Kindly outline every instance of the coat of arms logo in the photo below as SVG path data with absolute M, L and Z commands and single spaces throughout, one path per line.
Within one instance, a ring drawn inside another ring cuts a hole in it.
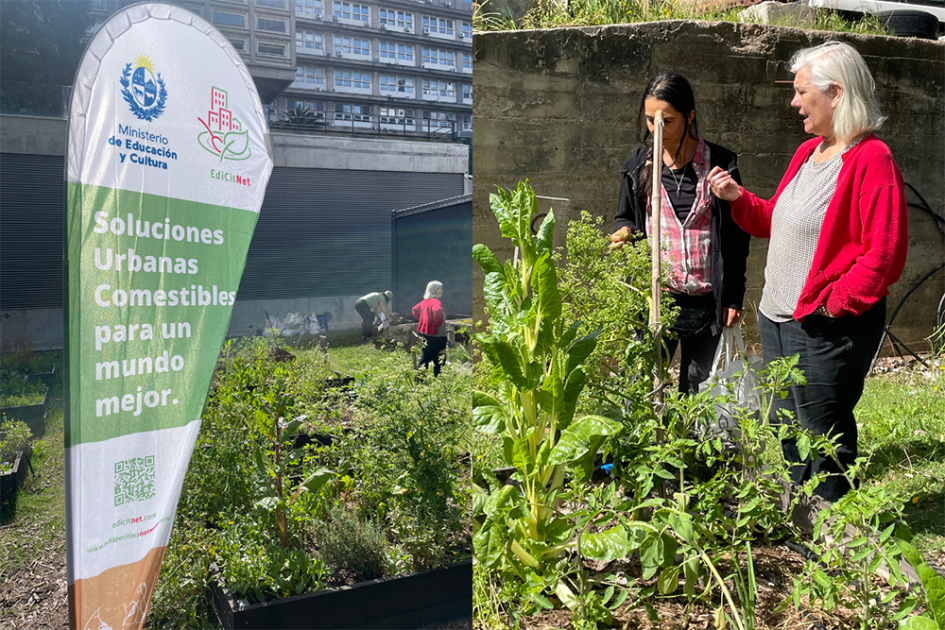
M 164 112 L 167 96 L 167 91 L 163 78 L 156 71 L 153 63 L 147 56 L 139 54 L 133 62 L 126 65 L 119 82 L 123 88 L 121 92 L 124 99 L 128 104 L 132 112 L 137 118 L 150 122 L 156 119 Z

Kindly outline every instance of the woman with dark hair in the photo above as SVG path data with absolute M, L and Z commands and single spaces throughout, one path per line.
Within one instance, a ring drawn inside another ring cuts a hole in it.
M 795 94 L 791 104 L 802 115 L 805 132 L 816 136 L 800 145 L 772 199 L 757 198 L 721 169 L 708 174 L 714 194 L 732 203 L 734 219 L 754 236 L 769 239 L 764 290 L 759 307 L 759 325 L 764 361 L 799 354 L 798 366 L 805 374 L 807 386 L 792 386 L 786 399 L 774 398 L 770 421 L 788 421 L 780 415 L 787 410 L 802 428 L 838 439 L 836 459 L 824 455 L 803 460 L 794 440 L 782 444 L 787 461 L 795 463 L 791 477 L 799 484 L 823 472 L 829 476 L 815 491 L 827 501 L 835 501 L 851 488 L 843 473 L 857 458 L 857 426 L 853 411 L 863 391 L 865 378 L 883 333 L 888 287 L 899 279 L 908 253 L 907 208 L 903 178 L 889 149 L 873 132 L 885 121 L 876 103 L 874 81 L 864 60 L 851 45 L 833 41 L 797 52 L 791 62 Z
M 680 311 L 672 330 L 677 337 L 666 341 L 669 356 L 674 355 L 678 343 L 681 353 L 679 390 L 685 393 L 696 393 L 708 377 L 723 327 L 736 325 L 741 317 L 746 282 L 745 273 L 750 236 L 733 222 L 729 203 L 715 196 L 710 189 L 707 176 L 714 167 L 720 167 L 739 181 L 736 153 L 704 140 L 698 135 L 694 94 L 688 81 L 677 73 L 663 72 L 652 79 L 644 91 L 638 119 L 638 132 L 643 146 L 635 150 L 621 168 L 622 183 L 613 239 L 613 247 L 650 233 L 653 150 L 652 137 L 655 113 L 662 109 L 664 122 L 661 181 L 661 237 L 663 254 L 669 263 L 668 292 Z

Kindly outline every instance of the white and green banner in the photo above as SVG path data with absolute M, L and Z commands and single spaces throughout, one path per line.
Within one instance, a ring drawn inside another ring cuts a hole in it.
M 200 427 L 201 416 L 272 167 L 266 121 L 251 75 L 228 40 L 203 19 L 177 6 L 149 3 L 133 5 L 113 15 L 93 36 L 78 68 L 71 101 L 67 151 L 64 263 L 66 378 L 66 482 L 68 577 L 71 627 L 92 630 L 141 628 L 169 538 L 183 480 Z

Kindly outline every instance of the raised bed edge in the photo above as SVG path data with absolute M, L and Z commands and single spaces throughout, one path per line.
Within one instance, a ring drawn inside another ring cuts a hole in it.
M 438 569 L 362 582 L 357 584 L 254 605 L 238 610 L 236 600 L 226 587 L 214 566 L 210 585 L 215 609 L 224 630 L 275 628 L 286 630 L 363 628 L 410 629 L 472 615 L 472 558 L 462 562 Z
M 29 468 L 32 452 L 31 444 L 27 443 L 24 448 L 20 451 L 15 461 L 11 472 L 0 474 L 0 503 L 7 503 L 15 496 L 19 489 L 24 484 Z

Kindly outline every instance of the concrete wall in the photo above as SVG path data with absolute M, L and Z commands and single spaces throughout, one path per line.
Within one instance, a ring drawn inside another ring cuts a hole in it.
M 465 144 L 365 138 L 346 138 L 275 133 L 270 135 L 274 165 L 296 168 L 322 168 L 347 170 L 443 173 L 466 173 L 468 169 L 468 148 Z M 359 295 L 318 298 L 238 301 L 234 307 L 228 335 L 254 334 L 256 326 L 265 327 L 265 310 L 274 318 L 283 318 L 291 312 L 303 315 L 332 313 L 331 329 L 360 326 L 360 318 L 354 310 L 354 303 Z M 63 119 L 0 115 L 0 147 L 4 153 L 64 156 L 67 122 Z M 59 308 L 0 311 L 0 337 L 11 340 L 20 335 L 28 335 L 38 350 L 62 349 L 63 310 Z M 63 185 L 60 179 L 55 185 Z
M 527 177 L 539 195 L 568 198 L 573 217 L 583 209 L 604 217 L 608 228 L 613 223 L 621 180 L 618 169 L 638 144 L 636 122 L 643 90 L 648 80 L 661 70 L 675 70 L 687 77 L 695 89 L 699 130 L 704 137 L 738 152 L 740 169 L 746 187 L 763 196 L 772 196 L 797 146 L 809 137 L 790 102 L 793 93 L 788 63 L 794 51 L 832 39 L 848 41 L 862 53 L 875 78 L 881 107 L 890 118 L 878 134 L 891 148 L 907 182 L 915 186 L 939 215 L 945 215 L 945 45 L 939 42 L 834 33 L 757 25 L 673 21 L 617 26 L 478 33 L 474 37 L 474 96 L 476 177 L 473 188 L 474 240 L 494 247 L 500 240 L 487 198 L 497 185 L 510 187 Z M 945 260 L 942 232 L 923 211 L 910 211 L 910 252 L 904 276 L 892 289 L 889 313 L 916 281 Z M 945 288 L 945 273 L 940 272 L 915 292 L 896 320 L 892 331 L 911 344 L 929 335 L 934 327 L 935 309 Z M 754 239 L 749 260 L 747 310 L 752 311 L 760 300 L 767 241 Z M 474 319 L 482 318 L 481 274 L 474 285 Z M 756 319 L 749 313 L 747 330 L 754 336 Z

